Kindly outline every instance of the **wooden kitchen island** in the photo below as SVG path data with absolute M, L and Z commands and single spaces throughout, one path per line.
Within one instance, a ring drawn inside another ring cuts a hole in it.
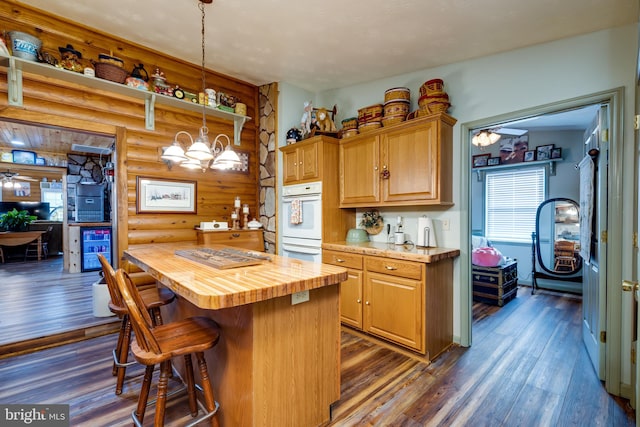
M 214 349 L 205 353 L 216 397 L 220 404 L 219 420 L 221 426 L 315 426 L 329 421 L 331 404 L 340 398 L 340 350 L 339 283 L 347 279 L 345 268 L 307 262 L 261 253 L 269 258 L 258 265 L 219 269 L 176 255 L 175 250 L 189 250 L 206 247 L 192 243 L 168 243 L 133 246 L 124 252 L 124 258 L 147 272 L 178 295 L 177 302 L 163 308 L 163 319 L 167 322 L 195 315 L 207 316 L 217 321 L 222 330 L 220 342 Z M 292 304 L 293 299 L 304 299 L 302 291 L 309 291 L 309 301 Z M 175 367 L 182 373 L 182 360 L 174 359 Z M 224 246 L 206 245 L 207 248 L 218 249 Z

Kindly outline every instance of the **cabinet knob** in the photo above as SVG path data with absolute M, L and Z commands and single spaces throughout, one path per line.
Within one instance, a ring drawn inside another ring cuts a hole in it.
M 374 170 L 378 171 L 376 170 L 378 170 L 378 166 L 374 166 Z
M 367 301 L 366 300 L 365 305 L 370 305 L 369 301 Z
M 336 258 L 335 261 L 340 263 L 344 263 L 345 261 L 345 260 L 340 258 Z
M 397 270 L 397 267 L 391 266 L 385 266 L 385 269 L 390 270 Z
M 357 299 L 357 303 L 360 304 L 361 303 L 361 299 Z
M 233 233 L 232 236 L 234 238 L 239 238 L 240 236 L 240 234 L 238 233 Z

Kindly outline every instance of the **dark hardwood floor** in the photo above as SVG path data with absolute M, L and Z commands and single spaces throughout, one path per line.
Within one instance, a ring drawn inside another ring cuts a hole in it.
M 4 298 L 0 298 L 0 358 L 10 355 L 61 344 L 114 332 L 120 325 L 115 317 L 93 317 L 92 284 L 100 278 L 98 272 L 70 273 L 63 271 L 63 256 L 52 256 L 47 259 L 39 261 L 30 258 L 26 263 L 21 259 L 12 259 L 5 263 L 0 263 L 0 282 L 4 292 Z
M 512 426 L 634 426 L 634 415 L 627 401 L 610 396 L 596 377 L 580 338 L 580 298 L 543 292 L 531 297 L 529 288 L 521 288 L 517 298 L 502 308 L 476 303 L 474 307 L 473 346 L 469 348 L 454 347 L 429 365 L 354 335 L 346 328 L 342 334 L 341 399 L 333 405 L 331 426 L 423 426 L 427 425 Z M 137 366 L 128 369 L 123 395 L 114 396 L 115 379 L 111 374 L 111 352 L 117 335 L 109 334 L 36 352 L 0 359 L 0 403 L 51 403 L 70 404 L 71 426 L 131 426 L 130 411 L 134 408 L 143 370 Z M 40 285 L 23 292 L 6 307 L 15 309 L 14 305 L 30 304 L 30 314 L 39 317 L 38 311 L 48 309 L 46 304 L 39 307 L 34 296 L 47 291 L 47 285 Z M 189 421 L 184 400 L 174 399 L 167 408 L 167 426 L 181 426 Z M 3 282 L 21 282 L 23 288 L 31 287 L 29 278 L 17 279 L 6 269 L 4 264 L 0 273 Z M 91 317 L 91 293 L 77 293 L 78 304 L 86 308 Z M 53 278 L 47 283 L 50 288 L 61 290 Z M 4 306 L 0 312 L 2 324 L 12 318 L 4 316 Z M 83 286 L 90 287 L 96 276 L 92 275 Z M 36 277 L 36 264 L 29 269 L 31 277 Z M 55 276 L 64 282 L 66 274 L 57 272 Z M 145 424 L 152 423 L 151 408 Z M 178 387 L 176 378 L 169 387 Z

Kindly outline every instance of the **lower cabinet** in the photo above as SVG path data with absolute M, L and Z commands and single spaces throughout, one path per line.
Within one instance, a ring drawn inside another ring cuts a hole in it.
M 340 293 L 341 323 L 420 353 L 431 359 L 448 347 L 453 341 L 453 304 L 452 293 L 453 264 L 451 259 L 442 260 L 435 263 L 401 260 L 392 258 L 357 254 L 323 249 L 323 263 L 346 267 L 348 271 L 348 279 L 342 283 Z
M 197 230 L 197 244 L 220 244 L 237 247 L 250 250 L 264 252 L 263 230 Z

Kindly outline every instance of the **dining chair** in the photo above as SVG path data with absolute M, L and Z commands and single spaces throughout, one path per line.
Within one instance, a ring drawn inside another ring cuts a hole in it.
M 136 425 L 142 425 L 147 406 L 156 404 L 154 423 L 155 427 L 163 426 L 167 398 L 181 391 L 187 390 L 191 417 L 197 417 L 199 405 L 205 414 L 188 425 L 195 425 L 209 418 L 212 426 L 218 426 L 217 413 L 219 405 L 215 398 L 203 352 L 216 346 L 220 337 L 220 328 L 213 319 L 201 316 L 188 318 L 160 325 L 154 325 L 139 291 L 125 271 L 119 268 L 116 274 L 116 283 L 126 305 L 135 335 L 130 347 L 135 359 L 146 367 L 136 409 L 131 414 Z M 182 389 L 168 393 L 168 379 L 171 374 L 171 357 L 183 356 L 186 386 Z M 155 400 L 148 402 L 154 368 L 156 364 L 160 364 L 160 373 L 157 386 L 157 396 Z M 195 354 L 200 373 L 201 385 L 196 387 L 191 354 Z M 204 394 L 204 405 L 197 401 L 196 388 Z
M 100 263 L 110 296 L 109 309 L 121 319 L 121 325 L 116 346 L 113 352 L 113 366 L 112 371 L 113 375 L 117 377 L 115 394 L 118 395 L 122 393 L 125 375 L 127 367 L 135 363 L 135 361 L 128 362 L 128 355 L 130 350 L 131 334 L 131 325 L 128 311 L 118 287 L 116 283 L 115 275 L 115 271 L 103 254 L 97 254 Z M 154 324 L 162 324 L 162 319 L 160 311 L 160 307 L 168 304 L 175 300 L 176 296 L 172 291 L 163 287 L 154 287 L 146 286 L 140 289 L 140 294 L 146 309 L 150 314 Z
M 46 230 L 41 236 L 40 243 L 36 240 L 27 244 L 25 251 L 25 255 L 24 260 L 25 261 L 30 257 L 38 258 L 38 247 L 40 244 L 40 248 L 42 259 L 47 259 L 48 255 L 48 243 L 53 230 L 53 226 L 49 225 Z
M 575 243 L 570 241 L 562 240 L 557 240 L 554 245 L 554 255 L 555 259 L 554 268 L 555 271 L 563 271 L 561 270 L 571 271 L 575 270 L 576 264 Z

